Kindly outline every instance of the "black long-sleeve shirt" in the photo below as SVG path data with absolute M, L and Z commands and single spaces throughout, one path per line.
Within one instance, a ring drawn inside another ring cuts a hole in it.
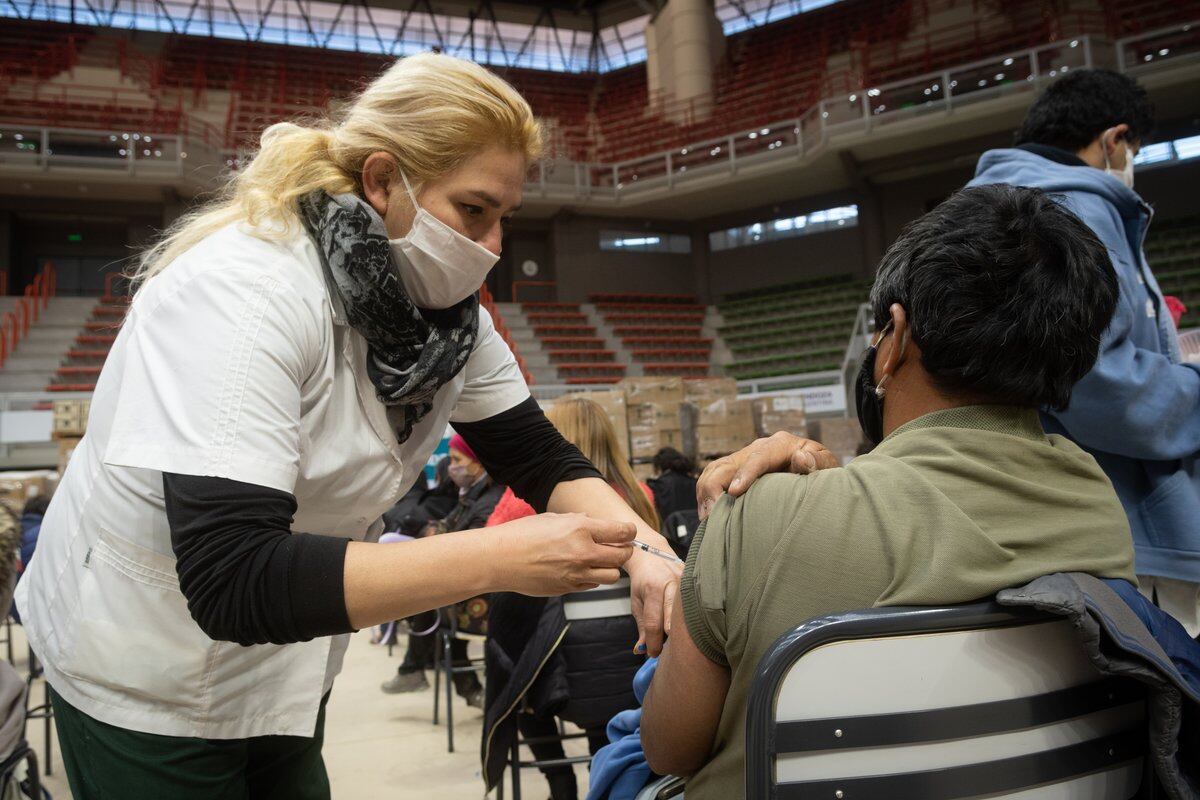
M 352 631 L 345 605 L 343 574 L 348 539 L 290 532 L 297 504 L 293 495 L 267 487 L 220 478 L 164 473 L 164 496 L 181 590 L 198 625 L 212 638 L 248 645 L 268 642 L 281 644 Z M 512 409 L 482 421 L 455 425 L 494 481 L 506 485 L 538 511 L 544 511 L 556 484 L 585 477 L 602 477 L 592 464 L 553 427 L 532 397 Z

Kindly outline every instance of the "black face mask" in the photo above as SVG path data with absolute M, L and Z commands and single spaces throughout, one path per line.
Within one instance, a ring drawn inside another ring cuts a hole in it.
M 859 423 L 868 441 L 873 445 L 878 445 L 883 439 L 883 424 L 882 413 L 883 393 L 874 381 L 874 369 L 879 345 L 891 327 L 890 321 L 881 332 L 876 342 L 868 347 L 863 356 L 855 389 Z
M 855 389 L 859 423 L 867 440 L 873 445 L 878 445 L 883 438 L 882 397 L 877 393 L 874 378 L 874 370 L 878 349 L 878 345 L 870 345 L 863 356 Z

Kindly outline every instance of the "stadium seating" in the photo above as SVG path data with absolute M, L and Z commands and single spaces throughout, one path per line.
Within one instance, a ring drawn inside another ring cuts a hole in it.
M 797 373 L 840 369 L 859 305 L 866 301 L 869 285 L 861 279 L 852 277 L 836 277 L 785 285 L 730 295 L 717 306 L 726 323 L 720 327 L 721 338 L 734 356 L 734 361 L 726 367 L 727 374 L 739 379 L 758 378 Z
M 1180 329 L 1195 327 L 1200 324 L 1200 215 L 1192 215 L 1153 223 L 1146 241 L 1147 259 L 1164 294 L 1177 297 L 1188 309 L 1180 323 Z
M 514 335 L 515 346 L 521 349 L 536 382 L 554 384 L 609 384 L 628 376 L 652 375 L 694 377 L 709 376 L 713 339 L 703 334 L 708 308 L 698 303 L 695 295 L 625 294 L 593 294 L 588 304 L 557 302 L 529 302 L 503 307 Z
M 553 73 L 513 67 L 496 70 L 520 89 L 549 129 L 550 155 L 597 164 L 626 161 L 723 137 L 799 115 L 821 98 L 906 78 L 1077 34 L 1094 33 L 1114 38 L 1160 28 L 1193 15 L 1191 9 L 1159 0 L 1103 1 L 1098 9 L 1031 13 L 989 13 L 964 0 L 858 0 L 836 4 L 728 36 L 725 57 L 716 71 L 711 115 L 702 120 L 689 109 L 650 95 L 645 63 L 602 74 Z M 180 35 L 140 40 L 137 47 L 117 34 L 55 23 L 7 20 L 0 36 L 0 88 L 4 105 L 0 120 L 91 129 L 178 131 L 188 112 L 183 99 L 197 105 L 210 89 L 231 93 L 223 143 L 230 148 L 253 146 L 264 127 L 282 119 L 323 112 L 334 100 L 348 96 L 392 62 L 385 55 Z M 146 89 L 153 102 L 133 102 L 119 96 L 106 102 L 37 92 L 35 85 L 77 65 L 85 43 L 88 51 Z M 753 152 L 756 142 L 738 141 L 739 152 Z
M 6 19 L 0 27 L 0 87 L 7 86 L 19 79 L 46 80 L 63 71 L 70 69 L 78 63 L 80 50 L 94 35 L 94 29 L 66 26 L 55 23 Z
M 728 374 L 739 379 L 760 378 L 805 372 L 840 369 L 858 306 L 867 300 L 869 284 L 857 278 L 837 277 L 767 288 L 730 295 L 718 307 L 726 323 L 720 327 L 721 339 L 734 355 L 734 361 L 725 368 Z M 1154 223 L 1146 243 L 1147 258 L 1164 294 L 1176 296 L 1188 309 L 1180 324 L 1181 329 L 1200 325 L 1200 214 Z
M 639 364 L 644 375 L 703 377 L 709 375 L 712 340 L 701 336 L 707 309 L 693 296 L 683 295 L 627 294 L 594 294 L 589 297 L 597 311 L 634 363 Z
M 1189 4 L 1182 4 L 1166 0 L 1101 0 L 1100 4 L 1106 17 L 1109 34 L 1114 38 L 1150 32 L 1176 23 L 1191 21 L 1188 17 L 1195 17 L 1195 7 L 1186 8 Z

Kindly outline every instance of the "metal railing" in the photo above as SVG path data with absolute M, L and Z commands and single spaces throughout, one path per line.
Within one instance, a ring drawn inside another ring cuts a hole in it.
M 0 322 L 0 368 L 6 363 L 8 358 L 16 349 L 22 339 L 27 336 L 31 325 L 38 321 L 42 312 L 48 306 L 50 299 L 57 294 L 57 271 L 52 263 L 46 263 L 36 276 L 34 280 L 25 290 L 22 297 L 16 299 L 16 306 L 13 311 L 6 312 Z
M 912 119 L 953 112 L 987 100 L 1029 92 L 1071 70 L 1092 67 L 1116 67 L 1128 71 L 1187 62 L 1200 58 L 1200 20 L 1120 39 L 1115 44 L 1093 35 L 1080 35 L 1037 47 L 1016 50 L 906 79 L 825 97 L 797 117 L 778 121 L 637 158 L 606 164 L 551 160 L 537 164 L 527 185 L 527 192 L 548 197 L 594 198 L 617 201 L 719 174 L 734 174 L 750 166 L 802 160 L 825 149 L 832 138 L 869 132 Z M 1131 55 L 1154 47 L 1152 58 L 1133 62 Z
M 556 161 L 539 163 L 536 178 L 526 189 L 548 196 L 557 194 L 617 200 L 723 173 L 732 175 L 752 165 L 803 159 L 824 149 L 832 137 L 868 132 L 907 119 L 951 112 L 974 103 L 1006 95 L 1033 91 L 1041 80 L 1053 79 L 1065 71 L 1097 65 L 1098 42 L 1091 37 L 1081 36 L 1042 46 L 1003 54 L 952 68 L 822 99 L 800 116 L 705 140 L 665 152 L 611 164 L 597 164 Z
M 532 167 L 526 186 L 527 195 L 566 200 L 596 200 L 614 203 L 720 175 L 732 175 L 748 168 L 800 161 L 822 152 L 833 138 L 867 133 L 918 118 L 948 114 L 987 100 L 1035 91 L 1044 83 L 1074 69 L 1104 65 L 1136 72 L 1200 59 L 1200 24 L 1200 20 L 1123 38 L 1114 43 L 1086 34 L 1041 46 L 1012 51 L 962 65 L 880 85 L 828 95 L 800 115 L 644 156 L 612 163 L 575 162 L 565 159 L 543 160 Z M 133 133 L 0 123 L 0 166 L 96 168 L 138 174 L 187 176 L 205 183 L 225 168 L 237 168 L 244 155 L 223 148 L 224 136 L 214 127 L 185 114 L 179 119 L 180 131 L 148 132 L 157 147 L 131 146 Z

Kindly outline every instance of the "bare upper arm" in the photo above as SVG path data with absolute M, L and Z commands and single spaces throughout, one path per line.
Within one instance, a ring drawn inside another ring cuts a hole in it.
M 704 764 L 711 750 L 730 683 L 729 669 L 715 663 L 700 652 L 689 634 L 681 603 L 675 603 L 671 631 L 643 705 L 641 732 L 643 746 L 649 765 L 657 774 L 690 775 Z

